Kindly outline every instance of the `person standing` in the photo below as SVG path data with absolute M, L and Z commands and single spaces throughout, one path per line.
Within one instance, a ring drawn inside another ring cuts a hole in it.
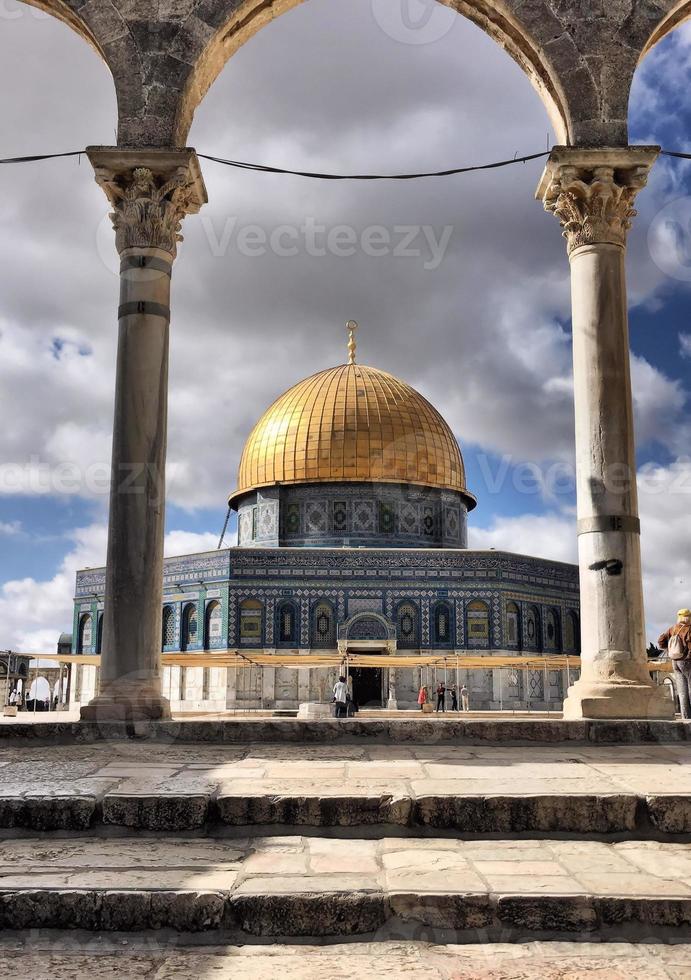
M 422 685 L 419 690 L 417 701 L 421 711 L 424 711 L 424 706 L 427 701 L 427 691 L 426 686 Z
M 658 646 L 662 649 L 668 651 L 668 655 L 673 667 L 673 681 L 679 701 L 682 720 L 691 720 L 691 610 L 685 608 L 680 610 L 677 615 L 677 623 L 660 636 L 658 640 Z
M 443 682 L 439 682 L 436 690 L 437 698 L 436 712 L 438 713 L 440 710 L 445 713 L 445 697 L 446 689 Z
M 461 698 L 462 709 L 465 713 L 469 711 L 469 694 L 467 686 L 464 684 L 460 690 Z
M 455 683 L 451 688 L 451 711 L 459 711 L 457 694 L 456 687 Z
M 345 676 L 341 675 L 335 685 L 333 689 L 336 706 L 336 717 L 339 718 L 347 717 L 347 711 L 348 689 Z

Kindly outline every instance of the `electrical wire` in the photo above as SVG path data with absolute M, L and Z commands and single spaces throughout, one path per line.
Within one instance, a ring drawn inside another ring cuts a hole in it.
M 9 158 L 4 159 L 0 159 L 0 165 L 29 163 L 52 159 L 79 156 L 83 155 L 85 151 L 81 150 L 79 151 L 71 151 L 62 153 L 42 154 Z
M 411 180 L 458 175 L 473 172 L 504 168 L 515 164 L 524 163 L 549 156 L 551 151 L 546 151 L 514 157 L 509 159 L 482 164 L 425 172 L 401 174 L 339 174 L 297 170 L 223 158 L 203 153 L 197 153 L 198 158 L 233 168 L 277 175 L 297 176 L 311 179 L 335 181 L 351 180 L 362 181 L 395 180 Z M 60 158 L 81 157 L 86 151 L 80 150 L 60 153 L 30 155 L 0 159 L 0 165 L 10 165 L 31 163 Z M 661 155 L 679 159 L 691 160 L 691 153 L 662 149 Z
M 197 154 L 199 158 L 234 168 L 272 174 L 287 175 L 323 180 L 357 180 L 361 181 L 382 180 L 411 180 L 432 177 L 441 177 L 477 171 L 496 169 L 549 156 L 549 150 L 537 153 L 500 161 L 439 171 L 407 174 L 338 174 L 303 171 L 227 159 L 201 153 Z M 5 165 L 30 163 L 59 158 L 80 156 L 86 151 L 71 151 L 65 153 L 41 154 L 0 159 L 0 165 Z
M 380 180 L 410 180 L 433 177 L 443 177 L 477 171 L 502 168 L 519 163 L 523 163 L 548 156 L 550 151 L 542 152 L 490 163 L 438 171 L 407 174 L 337 174 L 295 170 L 226 159 L 205 154 L 198 152 L 198 158 L 236 168 L 275 174 L 290 175 L 322 180 L 357 180 L 361 181 Z

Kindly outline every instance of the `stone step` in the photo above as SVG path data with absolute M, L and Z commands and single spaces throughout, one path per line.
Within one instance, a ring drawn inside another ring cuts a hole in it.
M 279 826 L 299 832 L 300 828 L 381 828 L 404 828 L 411 832 L 450 831 L 462 834 L 520 834 L 621 835 L 663 839 L 668 835 L 691 835 L 691 794 L 650 795 L 565 793 L 560 794 L 488 795 L 423 794 L 414 797 L 383 792 L 340 790 L 325 793 L 257 792 L 251 795 L 232 786 L 217 793 L 107 792 L 100 796 L 76 792 L 49 794 L 36 791 L 17 796 L 0 795 L 0 830 L 107 832 L 111 828 L 121 828 L 131 832 L 177 832 L 194 830 L 210 834 L 231 828 Z
M 407 743 L 399 745 L 256 743 L 228 745 L 123 741 L 65 746 L 18 745 L 0 746 L 0 828 L 11 834 L 26 831 L 71 831 L 104 833 L 113 828 L 130 831 L 229 832 L 244 826 L 343 828 L 370 828 L 372 834 L 429 832 L 618 834 L 650 836 L 691 833 L 691 745 L 471 746 Z
M 563 721 L 560 717 L 520 718 L 464 718 L 449 715 L 426 718 L 336 719 L 308 721 L 291 718 L 231 718 L 220 720 L 180 720 L 160 722 L 120 723 L 96 722 L 28 721 L 21 717 L 5 719 L 0 723 L 0 745 L 27 742 L 35 744 L 92 744 L 107 741 L 147 740 L 168 743 L 176 741 L 230 744 L 253 742 L 350 743 L 375 742 L 381 743 L 535 745 L 576 744 L 654 744 L 691 742 L 691 724 L 680 721 L 596 720 Z
M 691 845 L 651 842 L 518 841 L 400 840 L 338 840 L 318 838 L 274 837 L 245 840 L 140 837 L 134 840 L 99 840 L 94 838 L 5 840 L 0 846 L 0 929 L 82 929 L 92 931 L 132 931 L 171 929 L 181 932 L 223 931 L 237 937 L 329 937 L 367 935 L 419 936 L 419 929 L 451 930 L 460 939 L 476 935 L 488 942 L 494 936 L 527 938 L 545 933 L 572 935 L 639 935 L 641 925 L 658 937 L 687 932 L 691 923 Z
M 43 937 L 35 931 L 0 939 L 0 959 L 12 980 L 75 980 L 91 976 L 104 980 L 181 980 L 192 977 L 228 980 L 333 980 L 411 978 L 429 980 L 559 980 L 566 978 L 591 978 L 595 980 L 688 980 L 691 943 L 665 945 L 658 942 L 540 942 L 444 944 L 441 936 L 435 941 L 391 940 L 312 944 L 256 944 L 228 945 L 152 943 L 149 934 L 130 934 L 125 945 L 120 934 L 102 934 L 97 943 L 76 943 L 74 931 L 51 932 Z

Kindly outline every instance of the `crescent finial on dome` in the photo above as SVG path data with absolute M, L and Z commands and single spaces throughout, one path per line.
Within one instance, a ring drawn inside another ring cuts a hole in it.
M 352 319 L 346 322 L 346 328 L 349 334 L 348 341 L 348 346 L 349 358 L 348 363 L 352 365 L 356 363 L 355 358 L 357 343 L 355 338 L 355 334 L 359 327 L 358 323 Z

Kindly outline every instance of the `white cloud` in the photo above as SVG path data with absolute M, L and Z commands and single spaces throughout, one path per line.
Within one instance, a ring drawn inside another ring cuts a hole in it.
M 165 540 L 165 557 L 183 556 L 188 554 L 215 550 L 218 545 L 220 534 L 208 533 L 198 533 L 179 530 L 175 530 L 168 533 Z
M 639 501 L 642 531 L 641 540 L 648 640 L 654 640 L 672 622 L 678 608 L 691 606 L 691 458 L 682 458 L 668 466 L 646 466 L 639 474 Z M 577 561 L 577 550 L 575 518 L 564 514 L 546 514 L 496 518 L 487 529 L 469 527 L 470 548 L 489 548 L 528 554 L 559 561 Z
M 17 521 L 7 522 L 0 522 L 0 536 L 14 536 L 21 533 L 22 527 L 21 522 Z
M 691 358 L 691 334 L 679 333 L 680 351 L 680 356 L 687 358 Z
M 577 553 L 575 519 L 559 514 L 547 514 L 545 515 L 524 515 L 496 518 L 489 528 L 477 528 L 469 527 L 469 548 L 492 549 L 534 556 L 560 562 L 577 562 Z

